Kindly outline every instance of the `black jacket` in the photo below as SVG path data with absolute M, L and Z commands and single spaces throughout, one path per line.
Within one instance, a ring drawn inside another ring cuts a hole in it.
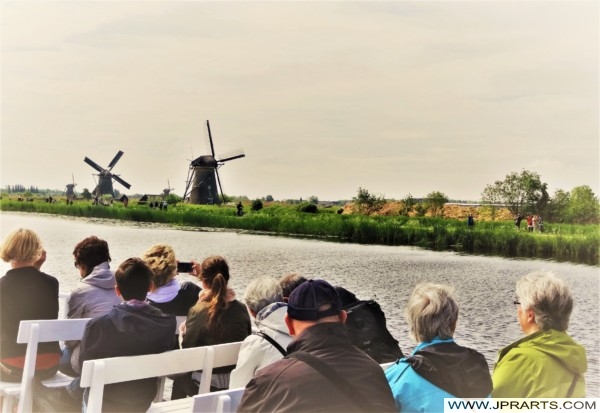
M 80 368 L 84 361 L 103 358 L 161 353 L 173 349 L 175 345 L 176 316 L 164 313 L 148 304 L 137 302 L 142 305 L 132 305 L 126 301 L 115 307 L 107 314 L 91 320 L 86 327 L 81 343 L 80 362 Z M 156 393 L 158 383 L 156 378 L 152 378 L 123 383 L 117 383 L 105 386 L 103 401 L 103 412 L 128 412 L 147 411 Z
M 259 370 L 247 386 L 237 412 L 352 412 L 361 411 L 360 407 L 328 379 L 310 366 L 299 360 L 291 358 L 284 358 Z M 348 333 L 343 324 L 334 322 L 315 324 L 305 330 L 288 345 L 288 353 L 303 351 L 309 353 L 325 363 L 348 381 L 353 391 L 371 407 L 370 412 L 395 412 L 395 403 L 388 383 L 380 365 L 351 343 Z

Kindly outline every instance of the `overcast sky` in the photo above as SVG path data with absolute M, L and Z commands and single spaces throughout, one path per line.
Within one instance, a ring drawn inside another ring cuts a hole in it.
M 182 196 L 191 159 L 210 152 L 206 138 L 206 120 L 210 120 L 216 155 L 242 148 L 247 156 L 227 163 L 219 170 L 225 194 L 282 199 L 316 196 L 321 200 L 352 199 L 360 186 L 387 198 L 418 197 L 440 190 L 452 199 L 478 200 L 484 187 L 512 171 L 530 170 L 539 173 L 552 192 L 587 184 L 599 196 L 599 3 L 595 1 L 477 1 L 305 2 L 101 1 L 1 1 L 1 186 L 18 184 L 61 189 L 74 177 L 78 191 L 95 188 L 93 169 L 82 161 L 86 155 L 105 168 L 119 149 L 125 153 L 113 170 L 133 186 L 128 190 L 115 183 L 121 193 L 160 193 L 169 183 Z

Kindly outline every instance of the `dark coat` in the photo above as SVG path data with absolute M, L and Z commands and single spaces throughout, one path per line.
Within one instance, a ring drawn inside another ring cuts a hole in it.
M 360 407 L 327 378 L 305 363 L 293 358 L 286 358 L 275 362 L 258 371 L 253 379 L 249 382 L 237 411 L 244 412 L 351 412 L 361 411 Z M 395 412 L 395 403 L 388 383 L 380 365 L 351 343 L 348 333 L 343 324 L 327 322 L 314 325 L 305 330 L 288 345 L 288 353 L 303 351 L 309 353 L 325 363 L 349 382 L 353 391 L 371 407 L 370 412 Z
M 57 279 L 32 267 L 23 267 L 9 270 L 0 280 L 0 359 L 25 356 L 26 344 L 17 344 L 16 341 L 20 320 L 36 320 L 57 319 L 59 310 L 59 284 Z M 37 355 L 52 353 L 60 354 L 59 342 L 50 342 L 48 343 L 39 343 Z
M 124 302 L 112 309 L 108 314 L 91 320 L 86 327 L 81 343 L 80 362 L 80 368 L 84 361 L 103 358 L 161 353 L 173 349 L 175 344 L 176 316 L 168 315 L 147 304 L 138 302 L 134 305 Z M 117 383 L 105 386 L 103 402 L 103 412 L 129 412 L 146 411 L 149 407 L 156 394 L 158 382 L 156 378 L 152 378 L 122 383 Z

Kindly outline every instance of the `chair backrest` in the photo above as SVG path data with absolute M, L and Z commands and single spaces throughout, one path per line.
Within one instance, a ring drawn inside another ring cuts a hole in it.
M 86 319 L 34 320 L 25 320 L 20 322 L 19 329 L 17 336 L 17 343 L 27 343 L 24 367 L 20 390 L 19 398 L 18 413 L 27 412 L 32 411 L 32 382 L 35 372 L 38 344 L 42 342 L 48 342 L 70 340 L 78 340 L 82 338 L 87 322 L 91 319 L 87 318 Z
M 193 397 L 192 413 L 235 413 L 239 405 L 245 389 L 243 386 L 239 388 L 231 389 L 204 394 L 197 395 Z
M 117 357 L 85 361 L 83 364 L 80 387 L 90 387 L 86 413 L 98 413 L 102 411 L 102 405 L 104 386 L 109 384 L 155 377 L 160 377 L 198 370 L 202 370 L 202 375 L 200 387 L 203 392 L 209 392 L 214 358 L 214 351 L 211 346 L 174 350 L 157 354 Z
M 212 346 L 214 349 L 214 361 L 213 368 L 217 368 L 229 366 L 234 366 L 237 364 L 238 356 L 242 343 L 241 340 L 240 342 L 226 343 Z

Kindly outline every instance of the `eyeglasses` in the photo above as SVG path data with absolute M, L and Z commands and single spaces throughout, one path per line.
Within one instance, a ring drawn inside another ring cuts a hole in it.
M 521 305 L 521 302 L 516 300 L 514 300 L 513 303 L 515 305 L 515 309 L 518 305 Z

